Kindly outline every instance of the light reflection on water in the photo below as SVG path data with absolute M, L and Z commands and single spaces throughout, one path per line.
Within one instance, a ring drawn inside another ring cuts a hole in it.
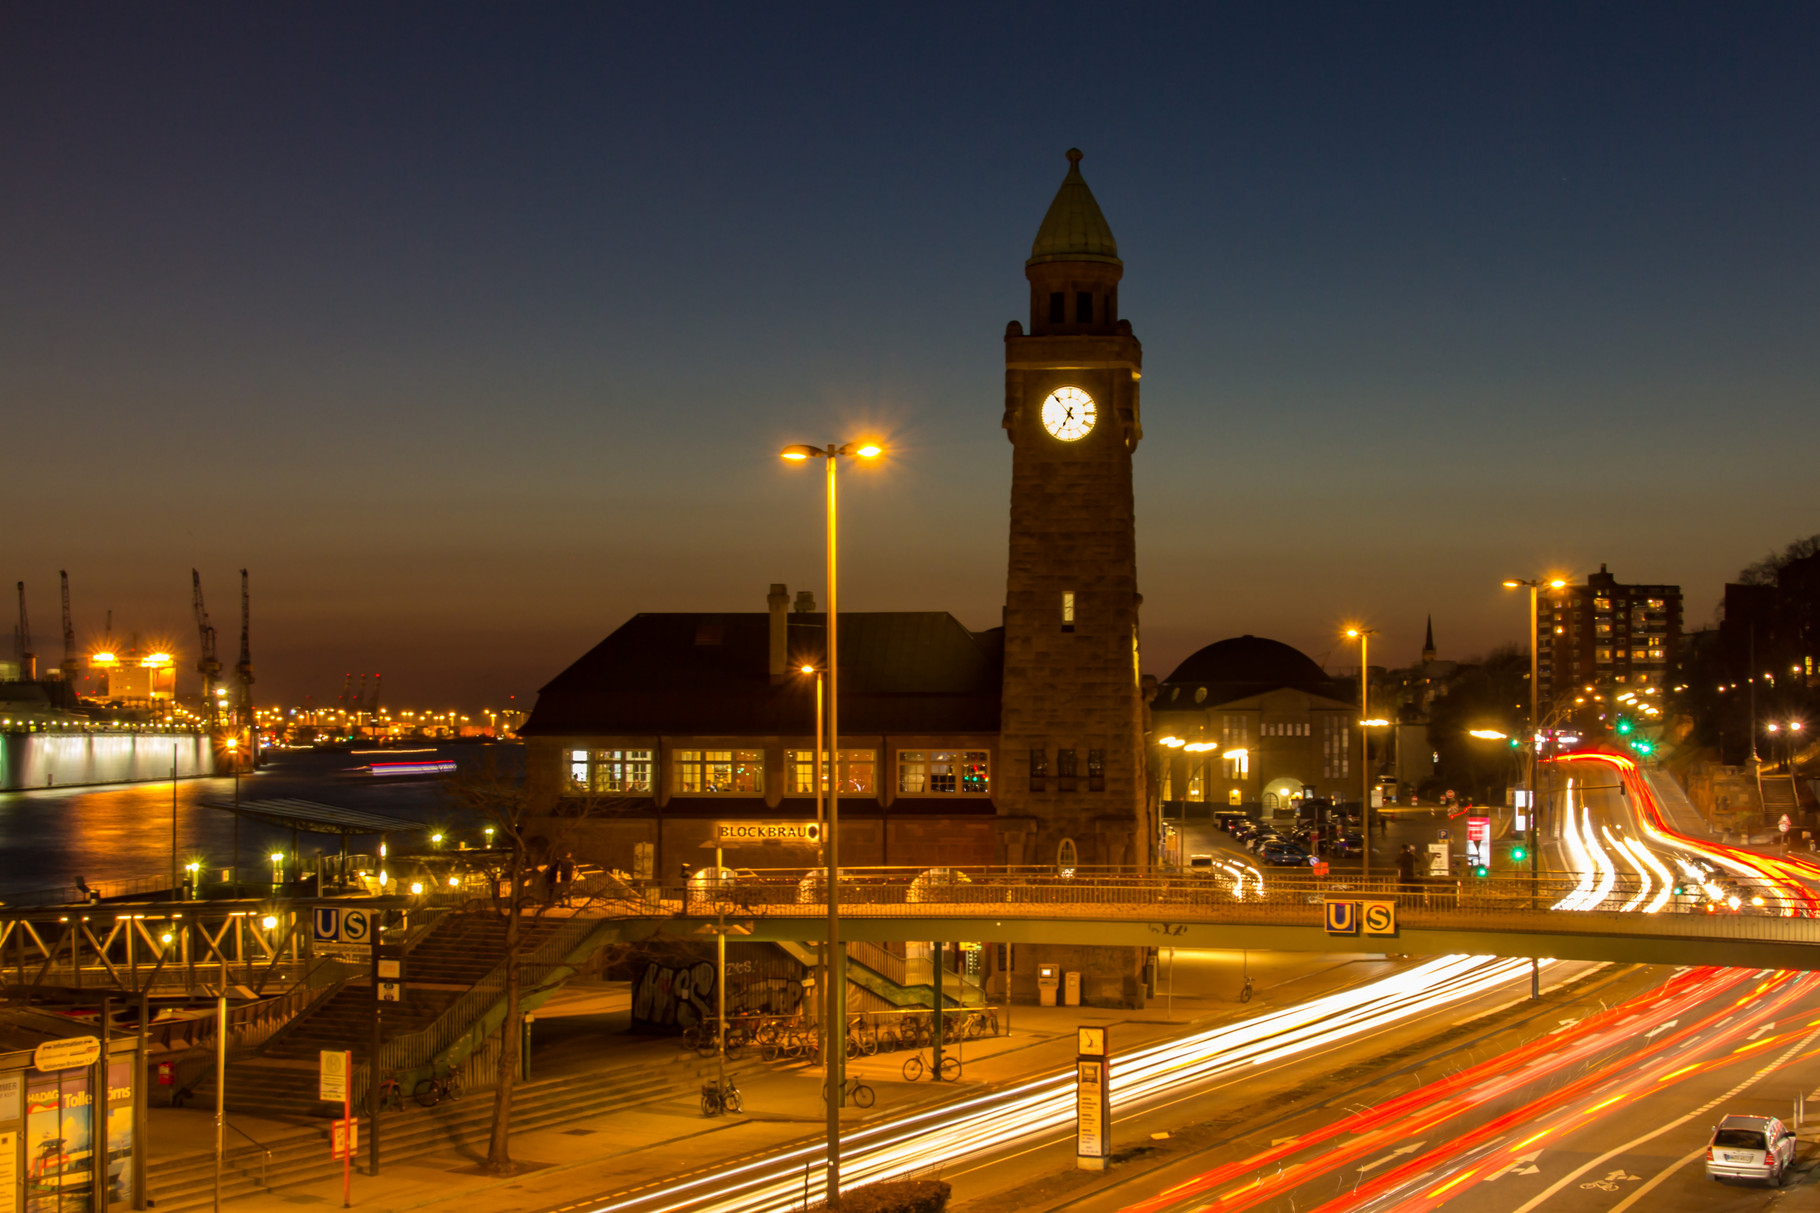
M 71 887 L 79 876 L 91 882 L 169 872 L 172 845 L 173 785 L 167 780 L 124 785 L 0 793 L 0 894 Z M 264 768 L 239 780 L 242 800 L 296 798 L 345 807 L 366 809 L 441 828 L 451 848 L 458 839 L 481 840 L 479 822 L 454 806 L 439 779 L 383 780 L 357 774 L 352 770 L 381 756 L 309 751 L 268 751 Z M 180 780 L 175 789 L 176 838 L 180 861 L 200 860 L 204 868 L 218 871 L 232 864 L 235 841 L 235 815 L 206 806 L 205 801 L 232 801 L 235 781 L 230 777 Z M 453 759 L 463 771 L 495 761 L 502 771 L 522 771 L 522 747 L 508 745 L 439 746 L 435 754 L 398 754 L 398 761 Z M 290 848 L 291 833 L 248 821 L 239 826 L 240 861 L 243 869 L 268 870 L 267 853 Z M 302 854 L 339 852 L 338 835 L 300 835 L 297 846 Z M 427 835 L 390 840 L 395 852 L 427 848 Z M 348 842 L 351 851 L 371 850 L 377 839 L 354 836 Z

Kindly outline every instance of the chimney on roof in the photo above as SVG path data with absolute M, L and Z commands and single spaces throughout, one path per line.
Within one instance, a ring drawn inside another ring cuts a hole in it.
M 767 599 L 769 610 L 769 671 L 771 682 L 775 684 L 783 682 L 786 677 L 787 659 L 787 612 L 790 601 L 787 585 L 780 583 L 772 583 Z
M 794 610 L 798 613 L 810 614 L 816 611 L 816 603 L 812 590 L 799 590 L 796 595 Z

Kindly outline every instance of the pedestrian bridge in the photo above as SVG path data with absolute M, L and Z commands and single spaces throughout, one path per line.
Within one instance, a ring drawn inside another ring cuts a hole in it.
M 989 942 L 1297 951 L 1362 951 L 1417 955 L 1476 954 L 1655 964 L 1820 970 L 1820 904 L 1802 885 L 1714 881 L 1673 885 L 1593 874 L 1507 875 L 1424 881 L 1263 874 L 1237 866 L 1210 876 L 1078 872 L 1071 876 L 1000 869 L 938 869 L 928 872 L 861 872 L 841 880 L 841 937 L 864 941 L 976 940 Z M 663 891 L 646 890 L 643 903 L 607 901 L 598 910 L 622 921 L 621 938 L 705 937 L 723 920 L 754 941 L 812 941 L 826 937 L 825 877 L 814 871 L 768 871 Z M 1394 908 L 1394 934 L 1329 931 L 1325 901 L 1389 902 Z

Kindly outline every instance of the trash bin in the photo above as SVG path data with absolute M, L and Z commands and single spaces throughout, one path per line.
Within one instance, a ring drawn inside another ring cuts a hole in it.
M 1053 1007 L 1057 1005 L 1057 997 L 1060 980 L 1059 970 L 1054 966 L 1039 966 L 1038 985 L 1040 1006 Z
M 1064 975 L 1064 1000 L 1063 1005 L 1072 1007 L 1080 1005 L 1080 973 L 1076 971 L 1067 971 Z

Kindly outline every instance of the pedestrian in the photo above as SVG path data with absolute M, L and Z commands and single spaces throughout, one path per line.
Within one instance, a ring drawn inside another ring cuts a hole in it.
M 1400 892 L 1414 895 L 1419 889 L 1416 872 L 1418 857 L 1412 845 L 1405 843 L 1396 857 Z
M 556 864 L 556 889 L 559 903 L 567 907 L 570 903 L 571 891 L 574 878 L 575 866 L 571 851 L 565 849 Z

